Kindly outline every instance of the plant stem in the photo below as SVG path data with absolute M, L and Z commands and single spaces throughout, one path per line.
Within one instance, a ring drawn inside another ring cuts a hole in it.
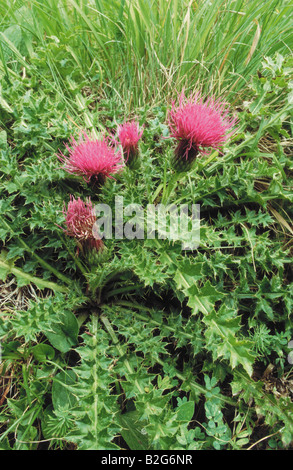
M 50 289 L 54 291 L 60 292 L 64 292 L 64 293 L 68 291 L 68 288 L 64 286 L 59 285 L 53 282 L 49 281 L 43 279 L 29 274 L 16 267 L 10 265 L 4 261 L 0 259 L 0 267 L 5 268 L 3 269 L 7 270 L 7 274 L 9 273 L 13 274 L 17 277 L 19 277 L 25 279 L 30 283 L 34 283 L 35 285 L 41 289 L 44 288 Z

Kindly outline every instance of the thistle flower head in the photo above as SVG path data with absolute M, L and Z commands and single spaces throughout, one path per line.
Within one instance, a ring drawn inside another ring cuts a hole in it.
M 233 133 L 232 129 L 236 121 L 234 117 L 229 117 L 229 109 L 226 103 L 212 96 L 205 99 L 199 92 L 193 93 L 190 97 L 186 97 L 183 91 L 179 96 L 179 103 L 177 106 L 174 101 L 168 116 L 168 123 L 170 130 L 170 135 L 177 140 L 177 147 L 175 151 L 175 160 L 178 162 L 183 159 L 189 163 L 193 162 L 199 152 L 207 154 L 207 147 L 220 148 Z
M 85 248 L 95 248 L 98 250 L 102 249 L 103 244 L 102 240 L 98 236 L 94 228 L 96 220 L 95 210 L 89 197 L 84 203 L 80 198 L 76 199 L 72 196 L 70 196 L 70 200 L 67 207 L 64 203 L 63 213 L 65 218 L 66 228 L 64 231 L 68 236 L 73 237 Z
M 134 166 L 137 160 L 138 156 L 138 143 L 143 133 L 143 129 L 139 128 L 139 123 L 135 121 L 127 122 L 118 126 L 117 131 L 118 139 L 122 146 L 124 156 L 126 165 L 130 166 Z
M 79 137 L 77 142 L 73 136 L 71 136 L 70 141 L 71 146 L 65 144 L 70 156 L 66 157 L 61 153 L 59 154 L 59 158 L 64 164 L 64 168 L 68 173 L 80 175 L 88 182 L 93 178 L 102 182 L 104 181 L 106 177 L 111 177 L 123 167 L 119 153 L 109 144 L 108 140 L 104 137 L 100 140 L 92 140 L 84 131 Z

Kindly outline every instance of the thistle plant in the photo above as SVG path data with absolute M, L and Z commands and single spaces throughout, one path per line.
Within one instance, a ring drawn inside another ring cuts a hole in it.
M 0 132 L 0 236 L 2 243 L 0 258 L 0 343 L 2 356 L 0 380 L 1 449 L 54 448 L 155 450 L 244 449 L 268 447 L 272 435 L 278 447 L 288 448 L 293 439 L 291 365 L 287 359 L 292 338 L 292 284 L 289 280 L 292 190 L 290 164 L 292 89 L 288 71 L 292 66 L 277 57 L 277 61 L 267 60 L 251 84 L 250 95 L 239 114 L 242 130 L 231 143 L 228 152 L 210 164 L 232 134 L 236 123 L 229 106 L 222 101 L 196 93 L 188 97 L 182 92 L 167 114 L 165 106 L 143 109 L 138 120 L 148 119 L 143 135 L 145 151 L 140 159 L 139 146 L 142 130 L 137 123 L 124 123 L 116 132 L 116 143 L 105 137 L 94 139 L 84 132 L 76 140 L 67 126 L 67 112 L 53 88 L 49 98 L 35 87 L 35 78 L 14 73 L 11 87 L 0 76 L 1 104 L 4 108 Z M 173 207 L 200 204 L 200 243 L 196 249 L 181 249 L 189 226 L 173 238 L 138 236 L 126 237 L 126 228 L 135 228 L 142 221 L 116 204 L 116 196 L 123 198 L 124 206 L 142 208 L 144 217 L 148 204 L 154 206 L 159 235 L 166 231 L 158 212 L 166 202 L 171 204 L 165 221 L 173 220 Z M 98 114 L 103 127 L 109 124 L 110 130 L 131 105 L 120 109 L 112 96 L 93 116 L 89 107 L 75 108 L 91 129 Z M 58 154 L 65 170 L 89 183 L 80 185 L 79 178 L 65 178 L 55 157 L 61 142 L 67 141 L 68 156 Z M 186 172 L 200 155 L 207 155 L 214 150 L 193 172 Z M 98 217 L 98 203 L 110 209 L 111 218 Z M 141 171 L 121 171 L 125 165 L 131 168 L 133 162 L 141 164 Z M 103 242 L 95 229 L 103 219 L 105 227 Z M 170 170 L 170 153 L 174 151 L 173 141 L 176 145 L 173 161 L 176 171 Z M 78 106 L 83 106 L 83 95 L 78 93 Z M 271 375 L 265 372 L 271 364 L 275 367 Z M 92 190 L 96 183 L 102 184 L 99 192 Z M 122 235 L 116 236 L 116 227 L 122 227 Z M 22 294 L 26 300 L 20 308 L 19 298 Z M 71 249 L 76 243 L 79 257 Z M 33 61 L 37 70 L 38 56 Z
M 212 96 L 206 99 L 197 91 L 186 97 L 183 91 L 179 96 L 179 103 L 177 104 L 173 100 L 168 117 L 168 123 L 170 130 L 170 136 L 176 140 L 177 144 L 172 161 L 173 168 L 178 171 L 184 171 L 190 169 L 199 154 L 209 154 L 207 149 L 214 148 L 219 149 L 228 139 L 233 133 L 233 127 L 236 122 L 236 118 L 228 116 L 230 112 L 227 105 L 223 101 Z
M 71 174 L 75 174 L 83 177 L 86 182 L 90 182 L 101 184 L 105 182 L 106 178 L 112 178 L 112 175 L 123 169 L 123 163 L 121 160 L 121 156 L 115 147 L 111 146 L 108 139 L 104 136 L 99 140 L 97 139 L 92 140 L 84 131 L 79 137 L 78 141 L 71 135 L 70 142 L 71 146 L 65 143 L 65 146 L 69 153 L 69 156 L 65 157 L 63 153 L 59 152 L 59 158 L 64 164 L 64 170 Z
M 95 229 L 96 216 L 90 197 L 84 203 L 80 198 L 76 199 L 71 195 L 67 208 L 64 204 L 63 213 L 65 217 L 66 229 L 63 230 L 67 235 L 76 239 L 79 247 L 81 247 L 82 251 L 89 251 L 93 249 L 99 251 L 103 249 L 103 243 Z
M 139 165 L 139 154 L 138 143 L 143 133 L 143 129 L 140 129 L 138 122 L 134 121 L 130 122 L 126 122 L 123 124 L 118 126 L 117 130 L 118 138 L 118 142 L 120 142 L 122 146 L 124 158 L 126 164 L 129 168 L 136 169 Z

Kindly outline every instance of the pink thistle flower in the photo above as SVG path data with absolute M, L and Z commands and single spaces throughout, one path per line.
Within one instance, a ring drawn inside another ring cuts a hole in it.
M 77 142 L 73 136 L 71 136 L 70 141 L 71 147 L 65 143 L 65 146 L 69 152 L 69 156 L 65 157 L 62 153 L 59 154 L 59 158 L 64 164 L 64 168 L 68 173 L 80 175 L 88 182 L 92 179 L 97 180 L 101 183 L 103 183 L 107 177 L 113 178 L 111 175 L 116 173 L 124 167 L 120 156 L 116 149 L 110 146 L 108 140 L 104 137 L 100 140 L 92 140 L 84 131 L 79 137 Z
M 143 129 L 140 130 L 139 123 L 134 121 L 130 122 L 126 122 L 123 124 L 118 126 L 117 130 L 118 138 L 122 146 L 125 161 L 127 166 L 134 168 L 137 166 L 138 161 L 137 161 L 139 153 L 138 148 L 138 143 L 143 133 Z
M 174 162 L 176 168 L 187 166 L 191 166 L 199 152 L 206 154 L 210 153 L 206 149 L 210 147 L 219 149 L 228 139 L 234 132 L 232 129 L 236 122 L 236 117 L 229 117 L 229 110 L 225 102 L 218 100 L 213 96 L 204 101 L 204 97 L 198 92 L 194 93 L 187 99 L 183 91 L 179 96 L 179 103 L 177 107 L 173 101 L 168 118 L 168 124 L 171 132 L 170 135 L 178 141 L 177 147 L 175 151 Z
M 76 199 L 71 195 L 67 209 L 65 203 L 64 205 L 63 212 L 67 229 L 63 229 L 67 236 L 74 237 L 82 248 L 86 248 L 99 250 L 103 248 L 103 244 L 94 227 L 96 220 L 95 210 L 89 197 L 84 203 L 80 198 Z

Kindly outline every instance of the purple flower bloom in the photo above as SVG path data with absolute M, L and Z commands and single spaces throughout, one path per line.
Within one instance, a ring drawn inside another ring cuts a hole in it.
M 193 93 L 187 98 L 183 91 L 179 96 L 179 103 L 177 106 L 174 101 L 168 116 L 168 122 L 171 137 L 177 140 L 177 146 L 175 152 L 174 163 L 184 167 L 184 164 L 191 165 L 199 153 L 208 154 L 207 148 L 215 148 L 219 149 L 233 133 L 232 129 L 236 122 L 236 117 L 229 117 L 229 109 L 223 101 L 212 96 L 206 99 L 198 92 Z
M 72 196 L 70 196 L 70 200 L 67 207 L 64 203 L 63 212 L 67 229 L 63 229 L 66 234 L 67 235 L 76 239 L 83 248 L 93 248 L 99 251 L 103 248 L 103 243 L 94 230 L 94 226 L 96 219 L 95 210 L 89 197 L 84 203 L 80 198 L 76 199 Z
M 121 160 L 121 155 L 117 152 L 115 148 L 111 147 L 105 137 L 100 140 L 92 140 L 85 132 L 80 136 L 77 142 L 72 135 L 70 139 L 71 147 L 65 143 L 65 146 L 69 152 L 69 156 L 67 157 L 60 153 L 59 158 L 64 164 L 64 168 L 68 173 L 80 175 L 88 182 L 92 179 L 99 180 L 99 182 L 104 182 L 105 178 L 108 177 L 116 173 L 123 168 L 123 164 Z
M 138 162 L 137 161 L 139 154 L 138 147 L 138 143 L 143 133 L 143 129 L 140 130 L 139 123 L 134 121 L 130 122 L 126 122 L 123 124 L 118 126 L 117 130 L 118 138 L 122 146 L 124 158 L 127 166 L 131 167 L 135 167 Z

